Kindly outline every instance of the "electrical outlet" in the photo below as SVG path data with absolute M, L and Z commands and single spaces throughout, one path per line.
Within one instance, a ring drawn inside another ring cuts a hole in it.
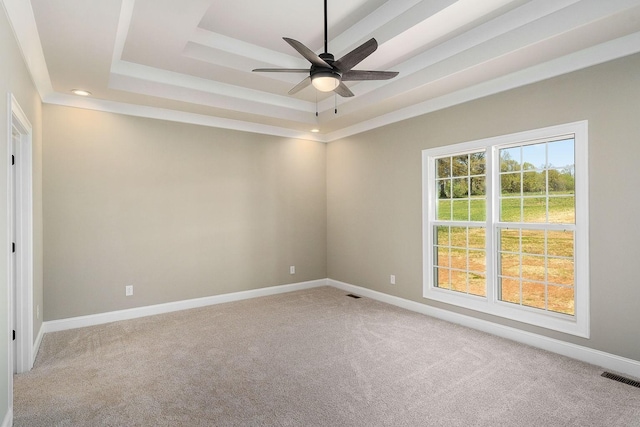
M 395 285 L 396 283 L 396 279 L 395 275 L 390 275 L 390 283 L 391 285 Z
M 41 306 L 37 305 L 37 319 L 40 319 L 40 307 Z
M 125 288 L 125 296 L 132 296 L 133 294 L 133 285 L 127 285 Z
M 295 274 L 295 266 L 290 266 L 290 274 L 293 274 L 291 275 Z

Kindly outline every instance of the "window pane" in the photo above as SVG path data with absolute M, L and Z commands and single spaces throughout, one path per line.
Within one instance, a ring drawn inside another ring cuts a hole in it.
M 509 196 L 519 196 L 521 193 L 521 173 L 507 173 L 500 175 L 500 180 L 501 194 Z
M 522 188 L 524 195 L 546 195 L 546 176 L 544 172 L 528 171 L 523 173 L 522 178 Z
M 575 199 L 572 197 L 549 197 L 549 223 L 554 223 L 575 224 Z
M 505 276 L 516 278 L 520 277 L 520 256 L 514 254 L 500 253 L 500 275 Z
M 450 234 L 449 227 L 445 226 L 437 226 L 436 229 L 436 238 L 434 239 L 437 245 L 444 246 L 449 246 L 450 244 Z
M 469 275 L 469 293 L 475 295 L 482 296 L 486 296 L 486 277 L 483 275 L 471 273 Z
M 563 167 L 572 166 L 575 164 L 574 147 L 574 139 L 566 139 L 568 140 L 557 141 L 548 143 L 548 167 L 565 168 Z
M 470 178 L 470 196 L 486 196 L 486 180 L 484 176 L 476 176 Z
M 485 230 L 484 228 L 474 228 L 468 228 L 468 244 L 469 248 L 481 249 L 485 249 L 486 245 L 486 241 Z
M 544 284 L 535 283 L 523 281 L 522 284 L 522 305 L 543 309 L 546 308 L 545 288 Z
M 452 205 L 450 200 L 439 200 L 437 204 L 437 219 L 440 220 L 451 220 L 451 207 Z
M 450 156 L 445 158 L 437 159 L 436 162 L 436 167 L 437 171 L 436 174 L 437 178 L 446 178 L 451 176 L 451 160 Z
M 500 200 L 500 220 L 504 222 L 521 222 L 521 206 L 522 198 L 507 198 Z
M 522 258 L 522 275 L 523 279 L 527 280 L 545 282 L 545 259 L 543 256 L 523 255 Z
M 520 282 L 516 280 L 504 278 L 499 278 L 499 299 L 503 301 L 508 302 L 519 304 L 520 302 Z
M 469 175 L 469 155 L 459 155 L 461 156 L 456 156 L 452 158 L 452 176 L 456 177 L 465 176 Z
M 451 227 L 451 241 L 450 245 L 461 248 L 467 248 L 467 227 Z
M 464 221 L 469 221 L 469 200 L 453 200 L 453 220 Z
M 449 267 L 450 265 L 449 259 L 450 253 L 450 251 L 448 247 L 438 247 L 438 246 L 434 248 L 434 253 L 436 265 L 440 267 Z
M 534 223 L 542 223 L 546 222 L 547 208 L 547 202 L 545 197 L 538 197 L 530 198 L 528 197 L 523 199 L 523 222 Z
M 541 230 L 522 230 L 522 253 L 543 255 L 545 252 L 545 231 Z
M 565 169 L 549 169 L 547 172 L 549 193 L 553 195 L 569 195 L 575 193 L 575 182 L 574 171 L 572 167 Z
M 452 194 L 451 189 L 451 180 L 449 179 L 444 179 L 442 180 L 437 180 L 436 183 L 436 189 L 438 193 L 438 199 L 450 199 Z
M 541 170 L 545 168 L 546 162 L 546 143 L 540 143 L 538 144 L 534 144 L 523 146 L 523 152 L 522 150 L 523 160 L 523 170 Z
M 574 292 L 574 287 L 559 287 L 550 285 L 548 288 L 548 310 L 571 315 L 575 315 Z
M 457 291 L 467 293 L 467 273 L 459 271 L 451 270 L 451 289 Z
M 574 254 L 574 233 L 571 231 L 547 231 L 547 241 L 548 255 L 553 256 L 561 256 L 573 258 Z
M 463 178 L 452 179 L 452 192 L 453 198 L 465 198 L 469 197 L 469 183 L 468 178 Z
M 469 271 L 480 273 L 486 273 L 486 255 L 484 250 L 469 250 Z
M 436 287 L 450 289 L 450 270 L 441 268 L 435 268 L 434 271 Z
M 520 252 L 520 234 L 519 230 L 510 230 L 500 229 L 500 250 L 507 252 Z
M 486 173 L 486 169 L 485 152 L 479 152 L 475 153 L 470 153 L 470 175 L 483 175 Z
M 485 199 L 470 199 L 470 221 L 486 221 L 486 203 Z
M 548 281 L 552 283 L 572 286 L 574 283 L 574 263 L 572 259 L 556 258 L 550 257 L 548 260 L 548 265 L 547 269 L 548 273 Z
M 451 249 L 451 267 L 456 269 L 463 270 L 467 269 L 467 249 L 459 249 L 453 248 L 455 249 Z
M 513 147 L 515 148 L 503 149 L 499 150 L 500 156 L 500 172 L 520 171 L 521 155 L 521 151 L 520 147 Z

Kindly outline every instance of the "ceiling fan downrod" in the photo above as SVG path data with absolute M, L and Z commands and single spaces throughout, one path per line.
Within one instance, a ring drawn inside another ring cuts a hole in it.
M 328 23 L 327 12 L 327 0 L 324 0 L 324 53 L 327 54 L 328 52 L 328 26 L 327 21 Z

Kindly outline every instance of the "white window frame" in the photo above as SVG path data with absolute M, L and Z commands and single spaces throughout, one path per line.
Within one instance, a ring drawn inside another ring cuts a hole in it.
M 588 338 L 590 333 L 589 265 L 588 174 L 588 121 L 571 123 L 430 149 L 422 150 L 423 235 L 423 297 L 430 299 L 577 336 Z M 574 137 L 575 151 L 575 224 L 574 267 L 575 311 L 574 315 L 561 314 L 498 300 L 497 269 L 498 261 L 497 238 L 497 225 L 499 221 L 498 195 L 499 191 L 499 148 L 558 138 L 565 136 Z M 434 225 L 437 200 L 435 189 L 436 170 L 435 159 L 445 156 L 451 156 L 482 150 L 486 150 L 486 204 L 487 208 L 486 227 L 486 273 L 487 292 L 485 297 L 438 288 L 434 282 Z

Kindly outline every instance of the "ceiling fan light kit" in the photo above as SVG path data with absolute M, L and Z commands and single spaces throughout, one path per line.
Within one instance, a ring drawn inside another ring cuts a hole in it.
M 387 80 L 395 77 L 399 73 L 387 71 L 351 70 L 355 66 L 375 51 L 378 46 L 376 39 L 372 38 L 334 62 L 334 56 L 328 52 L 327 19 L 327 0 L 324 0 L 324 53 L 318 55 L 299 41 L 287 37 L 283 39 L 288 43 L 306 59 L 311 63 L 310 69 L 292 69 L 268 68 L 254 69 L 253 72 L 279 72 L 308 73 L 309 77 L 304 79 L 288 92 L 292 95 L 312 84 L 320 92 L 334 92 L 343 97 L 350 97 L 354 96 L 353 92 L 345 85 L 343 81 Z
M 312 85 L 318 90 L 322 92 L 329 92 L 334 91 L 337 87 L 339 83 L 339 77 L 332 75 L 323 75 L 326 73 L 320 73 L 313 76 L 312 79 Z

